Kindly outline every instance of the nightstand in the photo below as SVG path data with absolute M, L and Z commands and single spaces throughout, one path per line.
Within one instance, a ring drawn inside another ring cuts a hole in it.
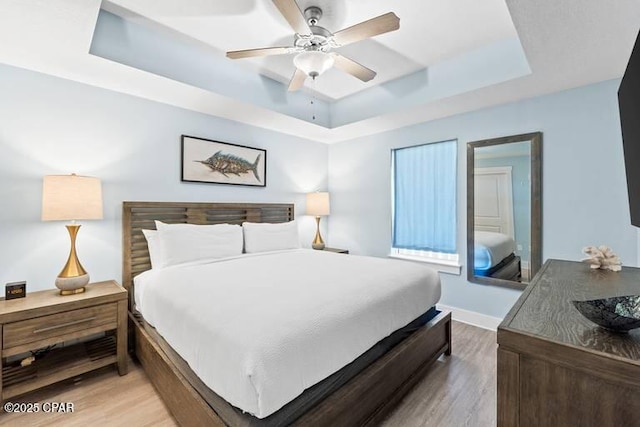
M 349 250 L 345 249 L 333 248 L 329 247 L 325 247 L 323 250 L 325 251 L 337 253 L 344 254 L 349 254 Z
M 66 296 L 60 296 L 58 290 L 48 290 L 29 293 L 24 298 L 9 300 L 0 300 L 0 334 L 2 338 L 0 365 L 2 372 L 0 379 L 0 400 L 4 401 L 42 387 L 115 363 L 121 376 L 127 374 L 127 291 L 114 281 L 106 281 L 87 285 L 85 293 Z M 21 366 L 20 361 L 36 352 L 36 360 L 26 366 Z M 93 340 L 86 337 L 103 333 Z M 37 351 L 41 351 L 41 356 L 37 357 Z

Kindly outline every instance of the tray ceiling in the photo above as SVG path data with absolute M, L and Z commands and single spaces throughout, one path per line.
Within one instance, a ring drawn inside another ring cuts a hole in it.
M 400 30 L 335 50 L 376 71 L 378 75 L 371 82 L 365 83 L 337 70 L 333 69 L 322 75 L 314 82 L 309 79 L 306 83 L 307 90 L 330 100 L 336 100 L 409 74 L 501 40 L 518 37 L 504 0 L 398 0 L 391 2 L 384 0 L 351 1 L 343 0 L 297 0 L 301 11 L 310 6 L 319 6 L 324 12 L 319 24 L 333 32 L 391 11 L 400 16 Z M 115 5 L 130 13 L 129 19 L 147 19 L 207 44 L 224 56 L 225 51 L 274 46 L 291 46 L 293 41 L 293 31 L 271 1 L 240 1 L 235 10 L 223 7 L 216 9 L 211 0 L 181 0 L 179 7 L 174 0 L 109 0 Z M 235 60 L 239 65 L 287 84 L 294 72 L 293 55 Z
M 287 103 L 286 88 L 265 75 L 287 84 L 291 69 L 285 70 L 287 64 L 240 63 L 223 58 L 225 50 L 267 46 L 286 39 L 292 34 L 269 0 L 183 0 L 179 2 L 164 0 L 48 0 L 2 0 L 0 17 L 0 62 L 51 75 L 311 140 L 332 143 L 354 139 L 440 118 L 589 84 L 622 76 L 637 34 L 640 20 L 640 2 L 633 0 L 606 2 L 595 0 L 534 1 L 526 0 L 487 1 L 457 0 L 448 1 L 402 0 L 387 2 L 375 0 L 333 1 L 327 7 L 327 27 L 341 28 L 391 10 L 401 18 L 401 30 L 349 47 L 356 51 L 347 53 L 380 73 L 380 78 L 363 88 L 360 82 L 348 76 L 326 76 L 326 87 L 316 87 L 315 92 L 327 102 L 331 125 L 310 122 L 286 111 L 228 93 L 223 94 L 183 81 L 89 54 L 100 9 L 104 7 L 129 19 L 144 21 L 174 37 L 184 40 L 201 40 L 211 54 L 244 72 L 253 73 L 253 83 L 273 82 L 265 92 L 276 102 Z M 500 80 L 485 74 L 481 85 L 464 84 L 465 65 L 473 57 L 479 71 L 504 70 L 505 62 L 494 46 L 514 40 L 520 45 L 530 70 L 527 74 L 507 72 Z M 446 91 L 435 77 L 460 80 Z M 369 109 L 369 114 L 341 120 L 348 112 Z M 494 52 L 484 64 L 478 51 Z

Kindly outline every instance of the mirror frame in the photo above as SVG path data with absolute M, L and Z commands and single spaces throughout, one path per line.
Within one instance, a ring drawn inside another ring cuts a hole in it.
M 531 176 L 530 183 L 531 205 L 531 222 L 530 226 L 531 232 L 530 241 L 531 245 L 530 256 L 530 278 L 534 277 L 541 267 L 542 263 L 542 131 L 524 134 L 481 140 L 467 143 L 467 278 L 469 282 L 513 288 L 523 290 L 528 284 L 501 279 L 478 276 L 474 275 L 474 260 L 475 256 L 474 241 L 474 212 L 475 192 L 474 173 L 475 157 L 474 150 L 478 148 L 518 142 L 531 141 Z

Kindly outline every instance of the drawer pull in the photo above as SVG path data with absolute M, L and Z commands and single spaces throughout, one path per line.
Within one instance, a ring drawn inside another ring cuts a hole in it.
M 69 322 L 53 326 L 37 329 L 34 330 L 33 333 L 40 333 L 62 328 L 73 325 L 92 321 L 96 319 L 96 315 L 88 318 Z

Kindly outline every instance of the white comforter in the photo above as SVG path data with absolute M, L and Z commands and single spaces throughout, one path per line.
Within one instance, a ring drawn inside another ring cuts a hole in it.
M 440 280 L 435 271 L 416 263 L 301 249 L 248 255 L 220 260 L 147 271 L 135 278 L 135 303 L 144 317 L 185 360 L 206 385 L 233 405 L 260 418 L 270 415 L 310 387 L 351 362 L 381 339 L 409 323 L 434 305 L 440 298 Z

